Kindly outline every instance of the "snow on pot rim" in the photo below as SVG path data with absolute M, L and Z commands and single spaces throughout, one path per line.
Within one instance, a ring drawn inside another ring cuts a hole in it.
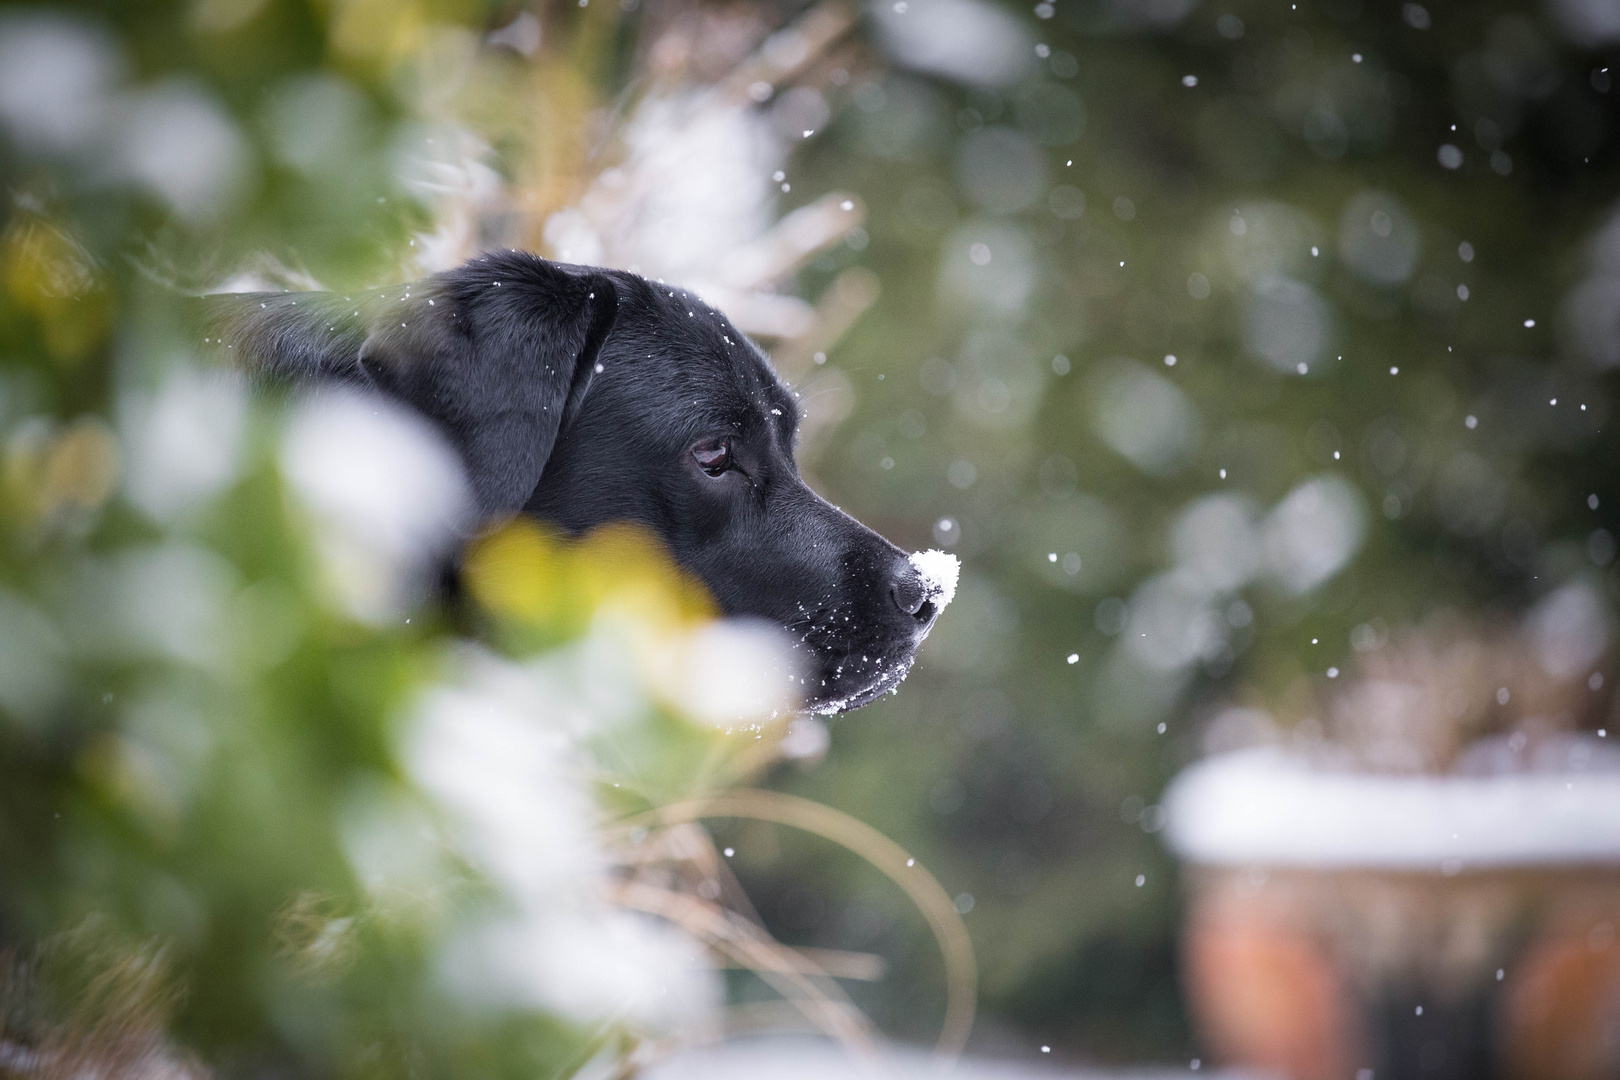
M 1221 754 L 1190 766 L 1173 781 L 1164 796 L 1167 844 L 1182 859 L 1204 865 L 1421 870 L 1452 874 L 1468 869 L 1620 864 L 1620 770 L 1609 768 L 1526 771 L 1483 776 L 1394 775 L 1334 770 L 1272 746 Z

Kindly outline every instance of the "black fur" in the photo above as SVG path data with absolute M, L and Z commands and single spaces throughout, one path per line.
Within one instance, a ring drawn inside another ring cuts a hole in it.
M 815 494 L 800 478 L 793 455 L 798 406 L 761 351 L 719 313 L 688 292 L 622 272 L 557 264 L 523 253 L 503 251 L 414 284 L 362 294 L 242 294 L 209 298 L 214 332 L 248 368 L 292 379 L 334 379 L 366 384 L 405 402 L 431 419 L 461 453 L 486 520 L 521 511 L 578 533 L 612 520 L 641 523 L 662 538 L 678 562 L 701 578 L 727 614 L 763 617 L 787 628 L 813 661 L 807 706 L 819 710 L 857 708 L 899 683 L 938 612 L 902 551 Z M 707 475 L 691 454 L 695 444 L 720 436 L 731 438 L 737 468 L 716 477 Z

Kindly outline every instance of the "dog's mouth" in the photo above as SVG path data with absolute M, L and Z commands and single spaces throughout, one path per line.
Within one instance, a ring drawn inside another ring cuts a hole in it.
M 891 627 L 878 625 L 853 605 L 842 605 L 807 613 L 789 629 L 803 653 L 805 670 L 803 708 L 815 714 L 834 714 L 858 708 L 899 687 L 914 663 L 916 648 L 927 630 L 916 634 L 898 633 Z
M 830 715 L 855 710 L 886 694 L 897 691 L 912 667 L 914 656 L 906 655 L 886 664 L 848 656 L 841 662 L 830 667 L 820 679 L 804 706 L 806 711 L 821 715 Z
M 788 628 L 808 655 L 810 675 L 805 682 L 804 710 L 820 715 L 852 711 L 898 689 L 912 668 L 918 648 L 954 595 L 958 571 L 955 557 L 935 551 L 910 555 L 910 563 L 916 568 L 922 593 L 905 606 L 903 619 L 877 617 L 854 602 L 801 613 L 801 618 Z
M 886 673 L 848 698 L 831 701 L 811 709 L 812 712 L 825 715 L 851 711 L 874 701 L 885 694 L 896 693 L 909 672 L 914 659 L 908 657 L 903 664 L 894 666 Z

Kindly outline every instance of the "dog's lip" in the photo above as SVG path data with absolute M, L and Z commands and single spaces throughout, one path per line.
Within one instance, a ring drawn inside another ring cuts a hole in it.
M 868 704 L 897 687 L 905 676 L 890 676 L 884 678 L 863 691 L 848 699 L 840 711 L 850 711 Z
M 899 686 L 910 672 L 915 657 L 909 654 L 903 657 L 901 662 L 887 668 L 881 676 L 857 690 L 842 696 L 829 696 L 822 700 L 812 700 L 805 705 L 802 712 L 819 715 L 832 715 L 851 711 L 868 704 Z

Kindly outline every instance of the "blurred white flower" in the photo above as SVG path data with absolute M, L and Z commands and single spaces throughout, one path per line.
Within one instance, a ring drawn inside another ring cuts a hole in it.
M 1270 512 L 1262 527 L 1267 571 L 1290 593 L 1305 593 L 1335 575 L 1359 549 L 1365 530 L 1364 512 L 1359 494 L 1349 482 L 1332 474 L 1309 479 L 1295 488 Z
M 544 949 L 549 995 L 555 1009 L 577 1017 L 627 1015 L 643 1030 L 665 1035 L 691 1031 L 693 1025 L 709 1018 L 721 1002 L 722 986 L 706 950 L 697 940 L 663 922 L 631 912 L 609 911 L 573 922 L 554 922 L 548 929 Z
M 1609 641 L 1609 618 L 1607 605 L 1599 591 L 1586 581 L 1578 581 L 1562 587 L 1538 602 L 1525 619 L 1541 667 L 1554 678 L 1564 679 L 1588 673 L 1606 651 Z
M 550 651 L 531 660 L 526 669 L 548 703 L 549 720 L 580 740 L 614 728 L 645 712 L 649 699 L 631 635 L 645 626 L 627 626 L 620 618 L 605 610 L 594 622 L 588 634 L 575 645 Z
M 154 519 L 164 522 L 224 489 L 238 476 L 247 406 L 246 390 L 239 375 L 223 370 L 204 371 L 178 363 L 153 393 L 131 392 L 122 395 L 119 412 L 120 428 L 126 452 L 125 489 L 131 501 Z
M 445 857 L 448 851 L 436 823 L 421 800 L 379 778 L 356 780 L 345 794 L 336 819 L 343 850 L 360 883 L 385 910 L 432 900 L 443 888 L 449 872 Z
M 521 666 L 469 649 L 455 659 L 454 679 L 425 693 L 403 738 L 401 753 L 407 774 L 449 813 L 458 847 L 469 860 L 503 888 L 518 906 L 539 911 L 597 888 L 604 866 L 593 828 L 596 812 L 585 788 L 584 771 L 572 737 L 553 721 L 552 703 L 537 680 Z
M 972 85 L 999 87 L 1019 82 L 1033 67 L 1033 39 L 1021 21 L 1007 11 L 981 0 L 912 0 L 901 6 L 886 0 L 873 0 L 868 9 L 877 26 L 880 42 L 891 57 L 904 66 Z
M 790 637 L 776 625 L 753 619 L 723 619 L 710 621 L 662 642 L 649 652 L 649 675 L 656 690 L 685 715 L 723 730 L 755 725 L 790 712 L 799 704 L 801 681 L 800 665 Z
M 1148 473 L 1167 474 L 1182 467 L 1202 440 L 1202 424 L 1195 405 L 1179 387 L 1139 363 L 1125 362 L 1105 377 L 1092 399 L 1092 427 L 1105 443 Z
M 111 96 L 122 77 L 123 62 L 115 43 L 105 30 L 75 17 L 42 11 L 12 12 L 0 18 L 0 123 L 20 146 L 33 151 L 72 153 L 83 151 L 102 133 Z
M 1257 283 L 1244 311 L 1244 342 L 1249 353 L 1280 373 L 1302 373 L 1300 368 L 1324 370 L 1323 360 L 1333 337 L 1333 323 L 1330 305 L 1309 285 L 1281 278 L 1270 278 Z
M 590 762 L 566 715 L 578 704 L 555 697 L 557 656 L 540 665 L 518 665 L 469 647 L 453 657 L 451 679 L 424 694 L 402 738 L 400 752 L 406 775 L 442 809 L 454 848 L 503 892 L 509 914 L 457 930 L 442 955 L 442 975 L 461 999 L 496 1007 L 540 1007 L 583 1022 L 625 1018 L 644 1031 L 666 1035 L 707 1018 L 720 1000 L 720 987 L 703 948 L 686 934 L 658 921 L 610 908 L 605 901 L 607 859 L 596 827 L 598 812 L 587 786 Z M 434 860 L 420 840 L 425 829 L 415 812 L 363 791 L 346 816 L 345 841 L 358 873 L 369 883 L 409 884 Z M 695 642 L 722 649 L 755 648 L 756 642 L 732 639 Z
M 1341 260 L 1360 277 L 1376 285 L 1399 285 L 1410 279 L 1416 267 L 1422 239 L 1418 225 L 1391 194 L 1380 191 L 1365 191 L 1354 197 L 1345 208 L 1340 223 L 1339 252 Z
M 830 746 L 830 731 L 826 720 L 816 716 L 798 716 L 790 721 L 784 736 L 778 745 L 778 751 L 784 758 L 800 761 L 816 761 L 824 757 Z
M 112 140 L 111 177 L 143 185 L 161 198 L 180 216 L 200 223 L 216 220 L 240 198 L 251 175 L 249 146 L 230 116 L 207 91 L 188 82 L 175 80 L 145 90 L 130 92 L 120 103 Z
M 628 1020 L 644 1032 L 655 1035 L 685 1033 L 710 1018 L 721 1001 L 721 984 L 702 946 L 690 936 L 649 917 L 624 911 L 597 910 L 574 913 L 559 911 L 540 917 L 489 923 L 456 939 L 444 957 L 444 979 L 463 999 L 495 1007 L 526 1006 L 544 1008 L 585 1024 L 610 1019 Z
M 469 522 L 470 502 L 461 463 L 442 437 L 421 417 L 383 399 L 344 389 L 314 393 L 295 408 L 282 443 L 281 467 L 293 491 L 313 517 L 315 540 L 331 590 L 352 615 L 365 621 L 384 622 L 404 612 L 433 562 L 449 548 Z

